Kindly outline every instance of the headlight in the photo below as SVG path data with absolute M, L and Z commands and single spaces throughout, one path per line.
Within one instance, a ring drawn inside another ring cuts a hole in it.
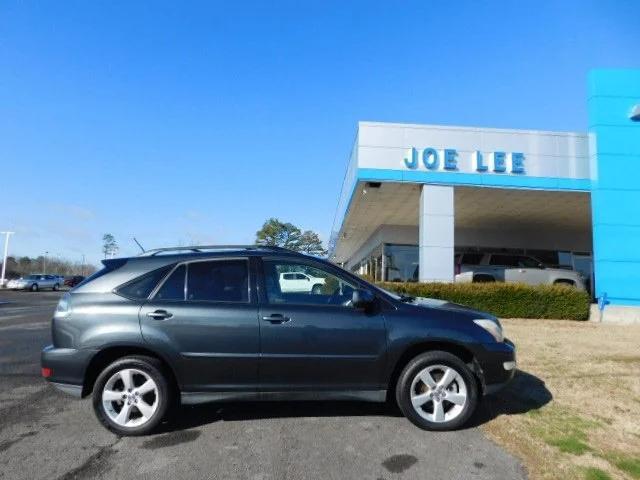
M 70 315 L 71 311 L 70 306 L 70 296 L 67 292 L 66 294 L 62 296 L 58 303 L 58 304 L 54 313 L 54 318 L 64 318 Z
M 497 320 L 483 319 L 476 319 L 472 321 L 484 329 L 493 336 L 496 342 L 503 342 L 504 338 L 502 328 L 500 324 Z

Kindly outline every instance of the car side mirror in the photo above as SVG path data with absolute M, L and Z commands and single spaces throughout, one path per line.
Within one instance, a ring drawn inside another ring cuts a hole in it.
M 355 289 L 352 294 L 352 305 L 354 308 L 361 309 L 367 308 L 373 304 L 375 300 L 375 295 L 371 291 L 362 289 Z

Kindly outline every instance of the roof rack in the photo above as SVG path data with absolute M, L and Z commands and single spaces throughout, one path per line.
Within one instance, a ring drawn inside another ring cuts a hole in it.
M 160 253 L 176 251 L 178 252 L 187 251 L 195 253 L 201 253 L 206 251 L 219 250 L 264 250 L 288 252 L 292 252 L 292 250 L 283 247 L 264 245 L 195 245 L 193 246 L 184 246 L 166 247 L 147 250 L 139 255 L 137 256 L 154 256 Z

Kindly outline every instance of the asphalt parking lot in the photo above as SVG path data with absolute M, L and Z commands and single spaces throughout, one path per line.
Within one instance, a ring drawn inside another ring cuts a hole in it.
M 33 293 L 0 291 L 0 472 L 0 479 L 87 479 L 91 478 L 144 479 L 318 479 L 521 479 L 527 476 L 516 459 L 488 440 L 477 426 L 495 415 L 482 406 L 474 422 L 476 426 L 457 432 L 435 433 L 420 431 L 387 405 L 329 402 L 211 404 L 181 409 L 157 435 L 139 438 L 120 438 L 103 429 L 95 419 L 89 400 L 77 400 L 56 391 L 40 378 L 39 355 L 41 348 L 50 342 L 49 320 L 60 293 L 48 292 Z

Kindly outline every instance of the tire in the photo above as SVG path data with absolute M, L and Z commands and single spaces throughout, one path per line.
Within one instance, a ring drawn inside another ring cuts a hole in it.
M 466 423 L 475 410 L 478 403 L 478 386 L 474 375 L 464 362 L 454 355 L 441 351 L 431 351 L 417 356 L 408 363 L 401 373 L 396 386 L 396 400 L 401 411 L 411 422 L 422 429 L 436 431 L 445 431 L 458 429 Z M 445 374 L 449 380 L 443 389 L 440 381 L 445 380 Z
M 34 283 L 29 289 L 31 292 L 37 292 L 39 290 L 38 285 Z
M 56 282 L 52 288 L 53 291 L 57 291 L 59 290 L 59 286 Z
M 323 286 L 320 284 L 316 284 L 314 285 L 313 285 L 311 290 L 311 294 L 316 295 L 322 294 L 322 292 Z
M 93 407 L 98 420 L 108 429 L 120 436 L 136 436 L 149 434 L 159 425 L 166 413 L 171 400 L 171 388 L 165 372 L 160 361 L 155 358 L 144 356 L 127 356 L 112 363 L 102 371 L 96 380 L 93 391 Z M 152 381 L 154 389 L 143 392 L 141 387 L 146 390 L 145 385 L 149 386 L 148 380 Z M 125 378 L 132 388 L 126 389 Z M 124 408 L 129 409 L 123 413 Z

